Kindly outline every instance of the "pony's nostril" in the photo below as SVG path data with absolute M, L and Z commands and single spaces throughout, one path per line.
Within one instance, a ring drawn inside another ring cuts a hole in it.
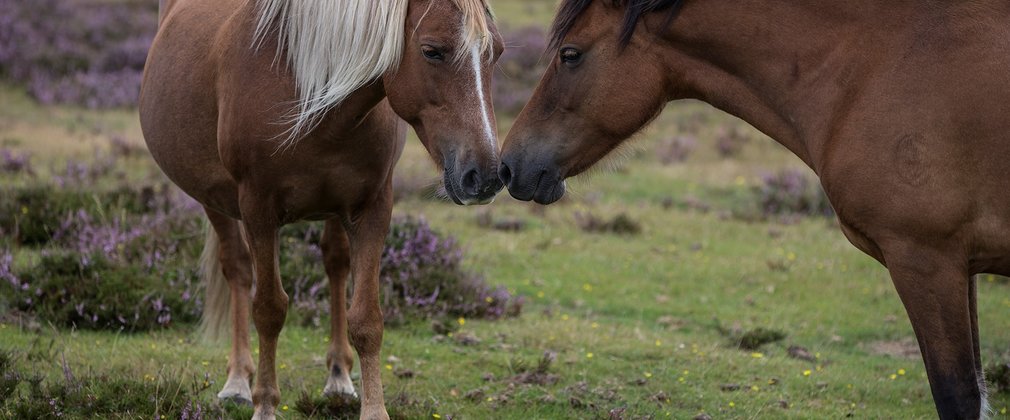
M 498 174 L 499 178 L 505 186 L 510 186 L 512 178 L 512 172 L 508 165 L 503 162 L 500 166 Z
M 475 169 L 471 169 L 464 174 L 462 182 L 463 191 L 468 194 L 472 195 L 476 195 L 479 193 L 480 185 L 480 177 L 478 173 Z

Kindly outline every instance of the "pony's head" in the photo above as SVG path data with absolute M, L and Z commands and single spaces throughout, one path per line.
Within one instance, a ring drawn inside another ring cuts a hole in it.
M 514 198 L 548 204 L 559 200 L 565 193 L 565 179 L 583 172 L 652 120 L 671 97 L 665 60 L 660 57 L 661 49 L 654 41 L 655 34 L 634 30 L 643 20 L 650 24 L 659 17 L 665 20 L 669 14 L 652 12 L 677 8 L 678 0 L 563 0 L 552 29 L 551 61 L 532 98 L 520 114 L 506 139 L 502 152 L 501 178 Z
M 390 105 L 397 114 L 413 126 L 421 141 L 437 164 L 443 168 L 445 189 L 450 198 L 458 204 L 486 204 L 504 187 L 497 174 L 498 162 L 497 128 L 491 98 L 491 78 L 494 64 L 502 50 L 501 37 L 483 0 L 410 0 L 406 16 L 402 55 L 398 68 L 384 76 L 383 82 Z
M 258 0 L 259 16 L 253 45 L 263 45 L 270 36 L 277 34 L 277 57 L 285 56 L 293 71 L 299 97 L 283 147 L 290 147 L 314 128 L 326 113 L 336 108 L 354 92 L 367 86 L 381 86 L 394 112 L 412 125 L 436 163 L 444 169 L 445 186 L 450 199 L 459 204 L 480 204 L 490 202 L 502 186 L 497 174 L 498 160 L 497 132 L 490 92 L 490 81 L 494 64 L 502 50 L 501 37 L 483 0 Z

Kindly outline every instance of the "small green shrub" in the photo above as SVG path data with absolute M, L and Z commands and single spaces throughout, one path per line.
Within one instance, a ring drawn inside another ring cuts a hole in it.
M 747 331 L 739 336 L 739 348 L 746 350 L 755 350 L 766 344 L 780 341 L 788 335 L 785 332 L 777 330 L 760 327 Z
M 194 298 L 196 278 L 193 271 L 167 272 L 165 277 L 155 276 L 136 265 L 117 264 L 99 255 L 86 256 L 70 251 L 46 253 L 33 267 L 18 274 L 19 284 L 8 282 L 0 283 L 0 291 L 12 297 L 10 305 L 18 310 L 31 313 L 46 321 L 59 325 L 88 329 L 107 329 L 131 331 L 148 330 L 168 326 L 175 322 L 194 322 L 198 317 L 199 301 Z
M 38 246 L 47 244 L 60 228 L 67 214 L 80 210 L 93 211 L 96 203 L 87 192 L 69 189 L 59 189 L 51 185 L 35 185 L 23 188 L 0 190 L 0 231 L 12 236 L 15 242 L 29 246 Z

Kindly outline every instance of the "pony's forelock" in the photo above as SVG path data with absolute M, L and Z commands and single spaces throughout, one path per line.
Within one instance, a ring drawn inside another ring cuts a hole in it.
M 398 67 L 404 48 L 404 28 L 409 0 L 251 0 L 256 2 L 258 13 L 252 48 L 260 48 L 270 35 L 276 37 L 276 60 L 289 66 L 294 76 L 298 94 L 298 100 L 284 124 L 289 125 L 278 148 L 289 148 L 315 127 L 326 113 L 341 103 L 355 91 Z M 490 12 L 483 0 L 451 0 L 463 15 L 461 45 L 457 60 L 463 60 L 475 46 L 483 52 L 491 51 L 493 43 L 489 22 Z
M 550 38 L 550 49 L 558 49 L 570 30 L 572 29 L 579 18 L 594 1 L 604 1 L 612 7 L 625 7 L 625 13 L 619 34 L 619 43 L 622 48 L 629 44 L 641 19 L 648 14 L 661 11 L 669 11 L 664 26 L 670 24 L 685 0 L 563 0 L 559 7 L 558 12 L 552 26 Z
M 494 42 L 490 23 L 493 19 L 493 15 L 490 9 L 483 0 L 451 0 L 460 11 L 463 17 L 461 28 L 462 32 L 461 45 L 456 49 L 454 60 L 458 62 L 469 59 L 474 48 L 489 59 L 493 57 L 493 48 Z

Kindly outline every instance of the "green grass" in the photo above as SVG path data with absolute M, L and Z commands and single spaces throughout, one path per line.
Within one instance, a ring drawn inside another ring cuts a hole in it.
M 463 208 L 430 199 L 409 198 L 396 204 L 396 214 L 424 215 L 435 229 L 455 235 L 467 249 L 466 266 L 528 298 L 522 317 L 501 321 L 464 320 L 461 331 L 479 337 L 480 343 L 464 347 L 451 338 L 438 338 L 426 321 L 386 330 L 383 349 L 385 394 L 391 411 L 413 418 L 581 418 L 606 417 L 610 410 L 623 408 L 625 417 L 691 418 L 702 411 L 716 418 L 927 418 L 936 417 L 921 359 L 892 354 L 914 349 L 912 330 L 884 268 L 849 245 L 831 219 L 809 218 L 794 224 L 741 221 L 730 214 L 750 199 L 749 191 L 762 174 L 803 164 L 783 148 L 734 119 L 697 102 L 671 104 L 662 117 L 601 171 L 575 181 L 569 199 L 548 208 L 517 202 L 503 194 L 490 208 Z M 63 360 L 76 372 L 154 382 L 208 377 L 212 385 L 198 395 L 210 404 L 225 379 L 227 345 L 194 342 L 191 327 L 136 335 L 23 326 L 11 318 L 0 323 L 0 348 L 32 356 L 15 359 L 16 367 L 58 382 L 64 377 Z M 102 144 L 103 132 L 120 132 L 139 143 L 139 125 L 133 111 L 96 112 L 67 107 L 39 108 L 14 87 L 0 87 L 0 140 L 3 146 L 34 152 L 36 162 L 59 162 L 69 157 L 87 156 Z M 324 385 L 326 330 L 289 326 L 282 334 L 278 362 L 284 419 L 304 418 L 293 409 L 300 394 L 318 395 Z M 978 289 L 984 363 L 1008 360 L 1010 286 L 983 276 Z M 555 2 L 495 1 L 498 18 L 509 25 L 546 24 Z M 652 155 L 659 141 L 694 125 L 699 149 L 683 164 L 664 166 Z M 585 233 L 577 226 L 577 212 L 608 218 L 623 213 L 643 225 L 641 235 L 625 236 Z M 420 144 L 412 138 L 397 170 L 401 178 L 436 180 L 439 176 Z M 722 159 L 713 150 L 713 138 L 721 127 L 742 127 L 754 137 L 737 159 Z M 521 365 L 534 365 L 546 350 L 558 354 L 549 372 L 558 376 L 557 383 L 546 385 L 514 384 Z M 759 327 L 785 331 L 786 338 L 753 351 L 740 350 L 729 336 Z M 495 219 L 512 218 L 525 222 L 525 230 L 513 233 L 482 229 L 476 219 L 485 211 Z M 678 204 L 689 195 L 711 204 L 711 213 L 662 204 L 666 199 Z M 812 363 L 787 356 L 788 346 L 802 346 L 817 357 Z M 992 396 L 998 419 L 1004 417 L 1010 394 Z M 401 407 L 395 400 L 402 393 L 419 404 Z M 248 409 L 229 408 L 232 417 L 248 416 Z M 404 368 L 417 373 L 410 379 L 394 375 Z
M 383 376 L 388 400 L 402 393 L 429 404 L 432 412 L 406 411 L 410 416 L 453 415 L 465 418 L 582 418 L 602 415 L 614 408 L 626 408 L 625 414 L 683 418 L 704 412 L 720 418 L 799 417 L 929 418 L 934 415 L 922 361 L 880 354 L 878 346 L 907 347 L 913 333 L 883 267 L 850 246 L 829 219 L 809 218 L 792 225 L 764 222 L 743 222 L 726 216 L 726 207 L 746 198 L 748 187 L 761 172 L 799 163 L 768 139 L 754 139 L 739 159 L 723 160 L 710 153 L 707 134 L 699 133 L 700 150 L 682 165 L 662 166 L 648 152 L 662 133 L 653 129 L 638 139 L 616 171 L 599 173 L 577 184 L 575 196 L 547 209 L 502 197 L 490 208 L 463 208 L 417 197 L 397 204 L 396 214 L 424 214 L 434 228 L 457 236 L 467 249 L 467 265 L 528 298 L 522 318 L 496 322 L 467 320 L 462 330 L 482 340 L 477 346 L 461 346 L 451 339 L 439 342 L 423 321 L 387 331 L 382 358 L 395 357 Z M 210 377 L 214 385 L 201 395 L 209 402 L 224 379 L 226 346 L 194 343 L 187 328 L 141 335 L 21 328 L 10 322 L 0 325 L 1 347 L 23 351 L 51 342 L 53 359 L 21 365 L 59 381 L 62 356 L 75 371 L 107 374 L 136 379 Z M 292 408 L 300 393 L 318 394 L 324 382 L 325 330 L 290 327 L 283 332 L 280 350 L 280 378 L 287 418 L 301 418 Z M 1005 358 L 1010 332 L 1004 328 L 1010 290 L 1005 284 L 982 280 L 980 287 L 982 346 L 987 362 Z M 643 226 L 643 233 L 633 237 L 584 233 L 574 219 L 580 211 L 608 217 L 624 212 Z M 533 363 L 546 351 L 558 352 L 552 371 L 560 380 L 554 385 L 509 385 L 517 360 Z M 759 327 L 781 330 L 788 336 L 755 352 L 738 350 L 724 330 L 744 331 Z M 399 169 L 401 176 L 436 176 L 422 147 L 413 139 Z M 741 124 L 699 104 L 672 105 L 659 124 L 671 127 L 682 115 L 710 114 L 715 124 Z M 478 227 L 477 215 L 490 210 L 493 218 L 515 218 L 526 222 L 526 230 L 513 234 Z M 683 193 L 712 199 L 714 210 L 708 213 L 662 206 L 663 198 L 680 199 Z M 789 345 L 799 345 L 820 356 L 815 363 L 787 357 Z M 405 367 L 418 373 L 413 379 L 399 379 L 392 372 Z M 1010 397 L 1002 393 L 992 399 L 997 410 L 1010 405 Z M 92 119 L 119 118 L 118 113 L 88 113 Z M 464 397 L 474 389 L 482 392 L 476 401 Z M 741 386 L 739 391 L 720 390 L 727 383 Z M 47 131 L 47 122 L 24 123 Z M 58 158 L 62 152 L 51 151 L 40 156 Z M 46 112 L 86 112 L 37 109 Z

